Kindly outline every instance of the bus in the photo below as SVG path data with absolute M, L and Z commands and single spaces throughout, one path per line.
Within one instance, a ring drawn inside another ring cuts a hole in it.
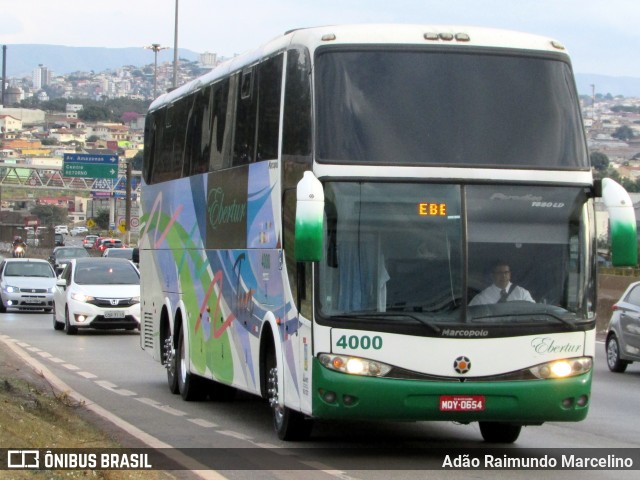
M 610 212 L 612 259 L 615 265 L 637 265 L 636 225 L 629 195 L 611 179 L 593 179 L 570 57 L 560 42 L 530 34 L 479 28 L 419 25 L 347 25 L 293 30 L 157 98 L 150 106 L 145 125 L 140 249 L 141 289 L 141 346 L 166 367 L 169 390 L 187 400 L 230 400 L 238 390 L 262 397 L 272 407 L 274 431 L 281 440 L 305 440 L 312 432 L 314 419 L 361 420 L 477 422 L 486 442 L 515 442 L 524 426 L 584 420 L 589 408 L 596 333 L 596 199 L 603 198 Z M 496 303 L 473 301 L 490 283 L 496 261 L 511 270 L 510 282 L 529 293 L 530 299 L 515 297 Z

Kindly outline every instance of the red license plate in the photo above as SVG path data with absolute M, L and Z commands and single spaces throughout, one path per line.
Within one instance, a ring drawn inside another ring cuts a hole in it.
M 481 395 L 462 396 L 454 395 L 441 395 L 439 402 L 439 407 L 440 411 L 449 411 L 464 412 L 483 411 L 485 408 L 485 397 Z

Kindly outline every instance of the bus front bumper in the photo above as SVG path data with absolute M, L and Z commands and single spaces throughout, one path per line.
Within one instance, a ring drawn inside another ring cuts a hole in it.
M 312 416 L 316 418 L 417 421 L 421 420 L 462 422 L 489 421 L 525 424 L 538 424 L 549 421 L 579 421 L 584 419 L 588 413 L 592 375 L 591 371 L 582 375 L 561 379 L 492 382 L 468 380 L 464 382 L 454 381 L 431 381 L 368 377 L 341 373 L 326 369 L 314 358 L 313 365 L 313 395 Z M 461 411 L 441 410 L 441 400 L 445 397 L 482 399 L 483 404 L 472 411 Z

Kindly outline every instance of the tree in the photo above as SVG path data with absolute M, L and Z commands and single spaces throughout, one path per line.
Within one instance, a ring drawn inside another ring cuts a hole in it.
M 609 167 L 610 161 L 607 155 L 603 153 L 595 151 L 597 152 L 591 152 L 590 155 L 591 166 L 598 172 L 603 172 Z
M 624 141 L 627 141 L 631 139 L 635 136 L 634 132 L 629 126 L 625 125 L 618 127 L 612 135 L 612 137 L 617 138 Z
M 68 211 L 66 208 L 52 205 L 37 205 L 29 212 L 40 220 L 40 225 L 50 227 L 56 225 L 67 223 Z
M 95 215 L 93 219 L 97 225 L 101 230 L 109 230 L 109 222 L 110 214 L 109 210 L 101 209 Z

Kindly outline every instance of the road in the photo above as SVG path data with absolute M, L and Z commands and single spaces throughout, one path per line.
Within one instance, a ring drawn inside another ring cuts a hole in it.
M 417 472 L 442 460 L 441 450 L 479 448 L 484 446 L 477 425 L 458 425 L 450 423 L 352 423 L 347 425 L 329 422 L 318 422 L 310 441 L 293 445 L 279 441 L 272 431 L 270 410 L 262 399 L 242 394 L 233 402 L 185 402 L 168 391 L 165 370 L 140 348 L 138 332 L 81 332 L 73 337 L 53 329 L 50 313 L 0 313 L 0 340 L 10 343 L 43 366 L 70 388 L 139 430 L 147 438 L 156 439 L 160 444 L 182 448 L 203 448 L 226 455 L 241 449 L 249 453 L 239 456 L 223 474 L 228 478 L 293 478 L 290 469 L 303 469 L 315 464 L 323 471 L 305 472 L 304 478 L 347 478 L 386 479 L 394 469 L 393 478 L 423 478 Z M 640 384 L 640 365 L 631 364 L 625 374 L 613 374 L 606 368 L 603 345 L 598 343 L 591 410 L 586 421 L 578 423 L 552 423 L 524 429 L 514 449 L 538 448 L 563 450 L 574 448 L 640 448 L 640 431 L 635 400 Z M 554 471 L 481 471 L 437 471 L 440 478 L 528 478 L 534 473 L 536 478 L 553 478 Z M 563 477 L 622 478 L 634 472 L 606 471 L 563 471 Z M 281 463 L 273 464 L 272 449 L 286 449 L 305 447 L 303 455 L 282 456 Z M 420 458 L 397 454 L 420 448 Z M 425 465 L 424 449 L 433 449 L 434 454 Z M 344 449 L 350 449 L 350 456 L 347 462 L 341 454 Z M 255 471 L 241 470 L 255 467 Z

